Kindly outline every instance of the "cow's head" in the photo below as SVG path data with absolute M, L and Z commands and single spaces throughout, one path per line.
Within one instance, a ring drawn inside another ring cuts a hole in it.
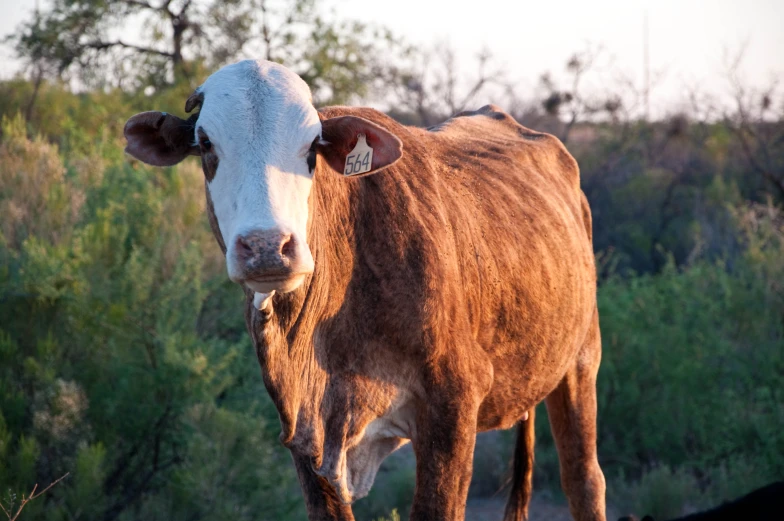
M 373 151 L 369 174 L 377 172 L 398 160 L 403 149 L 400 140 L 386 130 L 363 118 L 345 116 L 322 120 L 313 105 L 309 88 L 301 78 L 281 65 L 272 62 L 248 60 L 224 67 L 209 77 L 185 103 L 186 113 L 201 107 L 200 111 L 187 120 L 162 112 L 144 112 L 131 117 L 124 127 L 128 153 L 146 163 L 158 166 L 172 166 L 190 155 L 201 156 L 208 194 L 212 202 L 220 237 L 226 247 L 227 270 L 230 278 L 259 293 L 286 292 L 296 289 L 314 269 L 314 260 L 308 244 L 307 229 L 310 196 L 318 154 L 328 166 L 342 175 L 347 158 L 362 133 Z

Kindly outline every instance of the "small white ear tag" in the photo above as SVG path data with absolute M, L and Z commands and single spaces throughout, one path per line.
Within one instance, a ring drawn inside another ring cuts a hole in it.
M 350 176 L 365 173 L 371 170 L 373 155 L 373 149 L 367 143 L 365 134 L 359 134 L 357 144 L 347 157 L 344 169 L 344 176 Z

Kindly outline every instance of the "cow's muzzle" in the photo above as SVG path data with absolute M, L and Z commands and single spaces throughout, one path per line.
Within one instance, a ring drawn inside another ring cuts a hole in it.
M 313 272 L 314 266 L 312 255 L 306 243 L 291 233 L 274 229 L 270 230 L 254 231 L 239 236 L 234 240 L 233 249 L 228 260 L 233 265 L 228 271 L 233 282 L 244 284 L 257 293 L 269 293 L 273 291 L 284 293 L 292 291 L 301 285 L 307 276 Z

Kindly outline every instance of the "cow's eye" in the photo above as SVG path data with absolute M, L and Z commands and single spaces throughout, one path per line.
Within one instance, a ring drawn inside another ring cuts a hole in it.
M 307 163 L 310 173 L 315 169 L 316 161 L 316 147 L 319 137 L 317 136 L 312 143 L 307 156 Z
M 212 144 L 209 138 L 203 130 L 199 128 L 198 134 L 199 140 L 199 144 L 202 150 L 202 151 L 209 152 L 212 148 Z

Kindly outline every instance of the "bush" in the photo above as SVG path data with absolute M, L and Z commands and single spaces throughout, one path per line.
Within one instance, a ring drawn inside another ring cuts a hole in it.
M 721 263 L 702 261 L 682 270 L 669 264 L 661 275 L 648 275 L 630 279 L 612 278 L 599 289 L 599 303 L 604 347 L 599 379 L 599 453 L 606 473 L 641 480 L 643 485 L 657 486 L 658 472 L 689 472 L 711 498 L 730 499 L 747 491 L 741 480 L 727 474 L 736 462 L 745 462 L 738 474 L 744 475 L 753 467 L 756 482 L 761 484 L 784 477 L 784 411 L 779 404 L 784 403 L 784 293 L 780 281 L 784 279 L 784 234 L 775 222 L 771 221 L 747 236 L 747 252 L 730 268 Z
M 406 446 L 390 456 L 382 465 L 377 476 L 375 483 L 368 496 L 356 502 L 354 506 L 354 512 L 357 519 L 369 519 L 384 518 L 392 512 L 392 520 L 394 521 L 396 512 L 400 512 L 397 519 L 407 520 L 409 512 L 413 499 L 415 484 L 415 467 L 413 455 L 410 446 Z
M 623 511 L 634 511 L 648 515 L 652 515 L 654 519 L 671 519 L 681 515 L 687 506 L 701 505 L 703 502 L 696 478 L 689 472 L 685 470 L 673 470 L 666 466 L 661 466 L 643 474 L 639 480 L 631 484 L 618 480 L 612 482 L 608 495 L 613 503 Z
M 489 432 L 478 435 L 475 447 L 473 462 L 473 471 L 471 485 L 469 491 L 469 496 L 486 497 L 493 496 L 497 494 L 501 497 L 505 496 L 502 491 L 511 479 L 511 468 L 513 453 L 513 436 L 504 436 L 505 433 L 497 432 Z M 515 428 L 510 432 L 516 432 Z
M 195 164 L 187 163 L 173 169 L 151 169 L 124 161 L 115 141 L 98 141 L 86 150 L 64 154 L 41 138 L 28 139 L 20 119 L 4 120 L 0 154 L 0 207 L 9 217 L 0 226 L 0 489 L 4 505 L 39 483 L 42 487 L 68 472 L 70 477 L 25 508 L 23 519 L 187 520 L 206 516 L 219 519 L 281 519 L 302 517 L 300 494 L 288 453 L 277 441 L 278 415 L 265 393 L 242 319 L 243 292 L 225 280 L 222 258 L 204 218 L 203 176 Z M 233 318 L 213 316 L 214 301 L 225 303 L 234 310 Z M 100 175 L 83 166 L 84 157 L 100 154 Z

